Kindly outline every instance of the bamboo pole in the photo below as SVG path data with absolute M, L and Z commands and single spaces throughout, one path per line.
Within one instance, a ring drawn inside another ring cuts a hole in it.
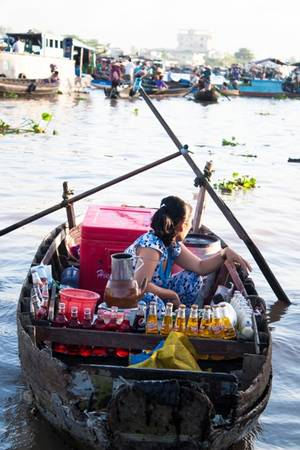
M 7 234 L 23 226 L 41 218 L 59 210 L 78 201 L 123 181 L 141 173 L 176 158 L 182 154 L 179 150 L 178 152 L 172 154 L 141 167 L 141 168 L 134 170 L 122 176 L 116 178 L 101 185 L 84 192 L 76 196 L 69 198 L 40 212 L 33 215 L 14 224 L 0 230 L 0 236 Z
M 205 211 L 207 195 L 206 187 L 202 184 L 200 184 L 200 189 L 197 195 L 197 201 L 194 215 L 192 228 L 194 233 L 199 233 L 203 220 L 203 216 Z M 213 166 L 212 161 L 207 161 L 204 170 L 204 175 L 207 180 L 210 181 L 211 175 L 213 170 Z
M 76 221 L 73 202 L 70 205 L 69 201 L 70 197 L 73 193 L 73 191 L 68 188 L 68 182 L 64 180 L 63 185 L 63 196 L 62 194 L 63 199 L 66 204 L 66 207 L 65 205 L 67 216 L 69 229 L 73 229 L 76 225 Z

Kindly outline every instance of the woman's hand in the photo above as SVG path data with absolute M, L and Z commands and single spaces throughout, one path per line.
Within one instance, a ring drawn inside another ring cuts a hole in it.
M 240 265 L 246 272 L 252 271 L 251 265 L 241 256 L 232 249 L 230 247 L 226 247 L 221 251 L 221 255 L 224 260 L 234 267 L 236 263 Z
M 163 298 L 166 299 L 173 304 L 175 308 L 178 308 L 181 303 L 180 299 L 178 295 L 175 291 L 171 290 L 168 289 L 167 291 L 165 288 L 165 290 L 167 297 Z
M 173 303 L 174 307 L 177 308 L 181 303 L 180 299 L 178 295 L 175 291 L 158 286 L 151 282 L 149 282 L 146 290 L 160 297 L 163 301 Z

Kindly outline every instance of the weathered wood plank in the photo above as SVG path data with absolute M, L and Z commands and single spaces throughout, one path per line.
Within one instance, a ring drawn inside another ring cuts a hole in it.
M 164 338 L 159 335 L 150 335 L 134 333 L 128 333 L 101 331 L 61 328 L 55 328 L 35 325 L 35 334 L 38 342 L 47 341 L 61 342 L 67 344 L 72 344 L 96 346 L 104 346 L 114 348 L 120 347 L 128 349 L 152 349 Z M 245 353 L 255 353 L 254 343 L 247 341 L 231 341 L 210 339 L 190 338 L 190 340 L 198 352 L 208 354 L 229 355 L 237 357 L 241 356 Z
M 204 371 L 200 372 L 181 370 L 156 369 L 146 368 L 122 367 L 118 366 L 89 364 L 89 365 L 82 364 L 79 366 L 87 370 L 94 376 L 98 375 L 100 376 L 109 373 L 112 378 L 122 377 L 129 380 L 168 380 L 173 377 L 179 380 L 193 381 L 195 382 L 204 381 L 211 382 L 213 378 L 216 383 L 230 383 L 237 384 L 238 381 L 236 376 L 230 373 L 214 372 L 206 372 Z M 235 386 L 234 391 L 237 390 Z M 201 367 L 201 360 L 200 362 L 199 361 Z
M 52 243 L 51 243 L 42 260 L 41 263 L 47 265 L 51 263 L 51 260 L 55 252 L 64 240 L 66 236 L 66 231 L 64 230 L 62 230 L 54 239 Z

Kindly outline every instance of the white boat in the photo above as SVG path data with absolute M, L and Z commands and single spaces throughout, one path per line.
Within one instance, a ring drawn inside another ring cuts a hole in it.
M 30 32 L 26 33 L 7 33 L 8 36 L 15 39 L 19 37 L 24 45 L 24 52 L 20 53 L 16 53 L 9 51 L 0 51 L 0 75 L 4 76 L 11 79 L 17 79 L 21 77 L 26 77 L 26 79 L 45 79 L 50 77 L 51 73 L 51 68 L 59 72 L 60 91 L 66 93 L 74 90 L 76 75 L 81 77 L 84 65 L 88 65 L 94 56 L 94 50 L 79 41 L 73 39 L 47 33 L 39 33 Z

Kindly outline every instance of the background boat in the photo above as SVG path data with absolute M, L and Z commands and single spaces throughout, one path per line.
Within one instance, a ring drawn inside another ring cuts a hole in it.
M 250 79 L 245 83 L 238 84 L 238 88 L 240 96 L 255 97 L 281 97 L 287 94 L 283 89 L 283 80 L 254 79 Z
M 197 102 L 217 103 L 219 96 L 219 94 L 216 89 L 212 88 L 208 90 L 198 90 L 193 94 L 194 96 L 194 100 Z
M 91 82 L 91 86 L 93 86 L 95 88 L 100 89 L 111 88 L 111 81 L 106 79 L 93 79 Z
M 59 82 L 50 82 L 49 79 L 12 79 L 0 77 L 0 94 L 13 94 L 20 95 L 41 96 L 54 95 L 58 93 L 59 87 Z

